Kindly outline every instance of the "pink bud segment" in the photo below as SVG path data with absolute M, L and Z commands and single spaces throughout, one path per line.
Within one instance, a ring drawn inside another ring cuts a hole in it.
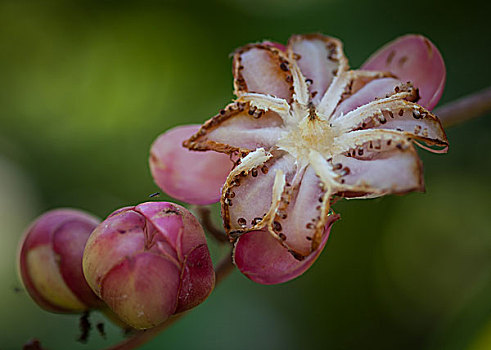
M 82 268 L 82 256 L 87 239 L 95 227 L 99 224 L 100 220 L 82 211 L 70 209 L 56 209 L 48 212 L 36 219 L 26 232 L 21 242 L 18 258 L 19 273 L 27 291 L 37 304 L 48 311 L 74 313 L 101 306 L 102 302 L 92 291 L 84 279 Z
M 173 314 L 187 310 L 199 304 L 206 299 L 214 287 L 215 275 L 203 230 L 196 218 L 186 209 L 176 204 L 164 202 L 147 202 L 134 207 L 129 207 L 117 210 L 98 226 L 90 237 L 85 250 L 83 264 L 85 277 L 91 287 L 121 319 L 133 327 L 139 329 L 151 328 L 163 322 Z
M 262 44 L 274 47 L 283 52 L 286 52 L 286 48 L 283 44 L 271 41 L 263 41 Z
M 433 43 L 426 37 L 419 35 L 405 35 L 387 44 L 376 52 L 363 64 L 361 68 L 367 70 L 389 71 L 394 74 L 403 82 L 411 81 L 419 90 L 421 98 L 417 103 L 431 110 L 436 106 L 442 95 L 446 79 L 446 68 L 442 57 L 439 51 Z
M 268 285 L 283 283 L 293 279 L 303 274 L 315 261 L 321 253 L 327 242 L 332 224 L 339 219 L 339 215 L 331 215 L 326 224 L 323 238 L 319 247 L 316 251 L 303 260 L 298 260 L 286 249 L 267 231 L 252 231 L 242 235 L 236 243 L 234 249 L 234 262 L 241 272 L 255 282 Z
M 160 188 L 169 195 L 179 200 L 193 204 L 209 204 L 217 202 L 220 197 L 220 190 L 232 168 L 233 164 L 228 155 L 219 153 L 191 151 L 183 147 L 182 143 L 199 130 L 200 125 L 187 125 L 174 128 L 160 135 L 151 146 L 149 163 L 153 179 Z

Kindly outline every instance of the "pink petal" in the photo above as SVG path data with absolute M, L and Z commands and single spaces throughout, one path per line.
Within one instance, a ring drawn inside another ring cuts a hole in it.
M 280 170 L 287 176 L 287 180 L 292 178 L 295 168 L 294 158 L 289 155 L 285 155 L 281 157 L 276 157 L 257 167 L 235 177 L 229 177 L 223 190 L 222 207 L 222 216 L 226 230 L 231 233 L 244 232 L 250 229 L 257 224 L 270 209 L 272 202 L 272 191 L 277 169 Z
M 328 218 L 321 244 L 318 249 L 302 261 L 295 259 L 268 231 L 253 231 L 245 234 L 239 238 L 235 245 L 234 252 L 234 261 L 239 270 L 252 280 L 258 283 L 265 284 L 274 284 L 283 283 L 293 279 L 304 273 L 315 261 L 325 246 L 329 236 L 330 231 L 332 224 L 340 217 L 337 215 L 333 215 Z
M 443 59 L 439 51 L 431 41 L 423 36 L 419 35 L 406 35 L 395 40 L 387 44 L 375 53 L 362 65 L 362 69 L 370 70 L 389 71 L 396 75 L 402 82 L 411 81 L 419 90 L 421 99 L 418 103 L 424 107 L 431 110 L 436 106 L 443 92 L 446 78 L 446 71 Z
M 358 131 L 349 133 L 346 138 L 351 137 L 352 143 L 357 145 L 344 153 L 337 155 L 332 158 L 333 169 L 340 174 L 338 181 L 343 185 L 339 187 L 353 193 L 343 193 L 347 197 L 361 197 L 365 196 L 374 197 L 392 193 L 400 194 L 415 191 L 423 191 L 424 187 L 422 175 L 422 164 L 413 146 L 404 136 L 388 132 L 384 135 L 373 132 Z
M 235 52 L 233 65 L 235 93 L 238 97 L 245 92 L 252 92 L 264 94 L 270 94 L 283 99 L 290 100 L 292 95 L 291 89 L 293 81 L 289 69 L 289 64 L 288 60 L 281 51 L 268 45 L 258 44 L 250 44 L 239 49 Z
M 136 328 L 142 329 L 154 327 L 164 321 L 175 312 L 180 280 L 180 272 L 177 266 L 160 256 L 147 252 L 143 252 L 135 256 L 125 258 L 107 273 L 101 283 L 101 297 L 108 305 L 122 320 Z
M 199 130 L 200 125 L 185 125 L 170 130 L 158 137 L 152 145 L 149 160 L 151 173 L 158 186 L 169 195 L 184 202 L 195 204 L 210 204 L 218 201 L 220 197 L 220 190 L 233 165 L 228 156 L 214 152 L 198 152 L 190 151 L 182 146 L 183 142 Z
M 155 228 L 163 233 L 158 236 L 164 236 L 167 242 L 176 250 L 178 250 L 178 255 L 181 262 L 185 259 L 188 254 L 197 247 L 206 244 L 206 240 L 203 229 L 196 218 L 185 208 L 177 204 L 166 202 L 146 202 L 135 207 L 135 211 L 141 214 L 146 218 L 147 222 L 151 223 Z M 183 226 L 187 229 L 185 239 L 183 239 Z
M 185 146 L 193 150 L 212 150 L 229 154 L 248 152 L 262 147 L 268 150 L 275 145 L 282 132 L 283 120 L 278 114 L 272 111 L 265 112 L 265 111 L 252 107 L 247 103 L 233 103 L 228 106 L 217 115 L 205 123 L 198 132 L 185 142 Z
M 126 258 L 144 250 L 145 244 L 145 237 L 143 231 L 145 224 L 145 220 L 143 216 L 132 210 L 128 210 L 111 216 L 95 229 L 87 242 L 83 259 L 83 266 L 84 274 L 92 289 L 100 296 L 101 284 L 104 276 L 112 269 L 114 265 L 125 260 Z
M 343 101 L 338 105 L 332 118 L 333 120 L 338 118 L 342 115 L 346 115 L 347 113 L 356 109 L 357 108 L 373 101 L 377 98 L 382 98 L 389 94 L 394 93 L 394 88 L 400 84 L 399 80 L 392 78 L 383 78 L 381 79 L 377 79 L 369 82 L 359 90 Z
M 262 44 L 264 45 L 271 46 L 283 52 L 287 51 L 285 45 L 276 42 L 268 41 L 263 41 Z
M 342 50 L 342 45 L 339 40 L 325 36 L 315 34 L 313 35 L 297 35 L 290 38 L 288 45 L 288 49 L 292 51 L 293 57 L 297 57 L 296 61 L 305 79 L 309 81 L 309 90 L 313 97 L 314 104 L 318 104 L 331 84 L 334 78 L 339 72 L 339 70 L 343 71 L 347 69 L 347 63 Z
M 181 273 L 181 286 L 179 292 L 178 303 L 176 313 L 188 310 L 196 306 L 205 300 L 212 291 L 215 283 L 215 273 L 206 242 L 191 251 L 184 262 L 183 270 Z
M 53 234 L 53 250 L 57 256 L 59 268 L 65 282 L 72 291 L 85 305 L 94 306 L 101 306 L 101 302 L 92 291 L 87 283 L 83 274 L 82 263 L 84 249 L 88 238 L 99 222 L 75 221 L 69 221 L 60 226 Z
M 321 238 L 329 205 L 323 213 L 322 204 L 326 190 L 310 165 L 300 177 L 298 182 L 286 187 L 284 195 L 284 200 L 275 219 L 275 225 L 272 227 L 283 241 L 283 245 L 287 247 L 298 257 L 304 257 L 309 255 L 313 249 L 313 240 L 317 238 L 316 231 L 319 230 L 318 237 Z
M 429 145 L 439 147 L 439 149 L 433 149 L 426 147 L 428 150 L 440 153 L 448 151 L 448 141 L 444 130 L 440 122 L 437 117 L 417 104 L 401 99 L 388 98 L 390 99 L 381 99 L 362 106 L 355 110 L 337 119 L 332 122 L 333 127 L 348 131 L 355 130 L 381 129 L 396 131 L 415 139 L 420 140 Z M 403 92 L 395 95 L 407 94 L 411 94 L 411 92 Z

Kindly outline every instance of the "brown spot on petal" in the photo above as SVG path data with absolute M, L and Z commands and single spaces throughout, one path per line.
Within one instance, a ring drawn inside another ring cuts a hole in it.
M 251 223 L 253 226 L 257 225 L 262 219 L 263 218 L 257 217 L 253 219 Z
M 407 62 L 408 58 L 407 56 L 404 56 L 400 58 L 398 62 L 398 65 L 402 68 L 405 63 Z
M 414 110 L 412 113 L 414 118 L 416 119 L 420 119 L 422 118 L 422 114 L 417 110 Z
M 396 53 L 395 50 L 392 50 L 387 57 L 386 61 L 387 65 L 390 65 Z
M 246 219 L 241 217 L 241 219 L 240 217 L 237 221 L 239 225 L 245 227 L 247 223 Z
M 282 229 L 282 227 L 280 223 L 276 221 L 274 221 L 273 226 L 273 230 L 277 232 L 281 231 Z

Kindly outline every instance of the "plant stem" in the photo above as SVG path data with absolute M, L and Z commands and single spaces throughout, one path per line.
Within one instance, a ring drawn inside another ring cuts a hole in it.
M 192 210 L 197 213 L 196 214 L 201 224 L 207 233 L 211 234 L 217 241 L 222 243 L 229 242 L 229 240 L 225 232 L 214 224 L 211 218 L 211 211 L 208 207 L 204 206 L 192 206 Z
M 453 126 L 474 118 L 482 116 L 491 112 L 491 86 L 478 92 L 463 97 L 440 107 L 435 110 L 434 113 L 439 118 L 445 128 L 446 127 Z
M 117 344 L 106 349 L 107 350 L 128 350 L 135 349 L 144 344 L 155 337 L 185 315 L 188 312 L 184 312 L 173 316 L 160 325 L 150 329 L 137 332 L 129 338 L 124 340 Z M 227 254 L 217 265 L 215 269 L 216 273 L 216 280 L 215 285 L 217 286 L 227 276 L 233 271 L 234 266 L 231 259 L 231 255 Z

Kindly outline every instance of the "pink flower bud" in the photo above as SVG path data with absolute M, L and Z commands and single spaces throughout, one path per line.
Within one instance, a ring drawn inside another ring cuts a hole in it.
M 153 179 L 162 190 L 172 197 L 185 202 L 195 204 L 209 204 L 217 202 L 220 197 L 220 190 L 232 168 L 233 164 L 228 155 L 212 152 L 191 151 L 183 147 L 182 143 L 199 130 L 200 125 L 186 125 L 171 129 L 159 136 L 154 142 L 151 147 L 149 163 Z
M 173 314 L 192 308 L 205 300 L 214 287 L 215 276 L 203 229 L 195 217 L 186 209 L 176 204 L 164 202 L 147 202 L 134 207 L 123 208 L 114 212 L 94 230 L 88 241 L 84 255 L 83 265 L 85 277 L 91 287 L 123 321 L 138 329 L 150 328 L 163 322 Z
M 47 212 L 38 218 L 28 229 L 21 242 L 18 258 L 18 265 L 21 278 L 28 292 L 37 304 L 48 311 L 57 312 L 79 312 L 92 308 L 98 307 L 103 304 L 92 291 L 84 279 L 82 268 L 82 258 L 85 245 L 90 234 L 100 221 L 96 218 L 82 211 L 70 209 L 59 209 Z

